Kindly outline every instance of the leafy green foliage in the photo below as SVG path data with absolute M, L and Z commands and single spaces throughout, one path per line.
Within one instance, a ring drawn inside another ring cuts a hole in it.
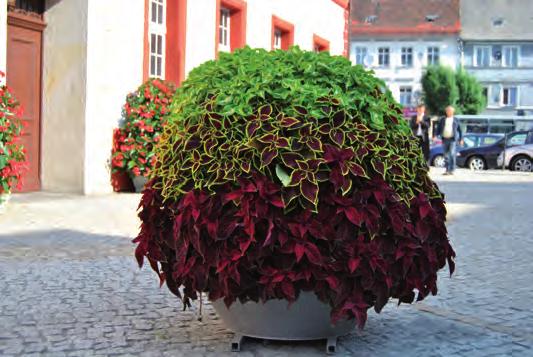
M 5 85 L 1 85 L 0 88 L 0 201 L 2 198 L 1 194 L 10 193 L 13 187 L 21 188 L 22 181 L 21 180 L 22 175 L 27 168 L 25 151 L 19 140 L 23 132 L 23 124 L 20 118 L 22 110 L 20 105 L 13 95 Z M 0 72 L 0 78 L 4 78 L 4 74 Z
M 440 115 L 443 113 L 446 106 L 451 105 L 455 106 L 459 98 L 459 91 L 457 87 L 455 74 L 453 70 L 450 68 L 442 66 L 432 66 L 427 69 L 423 76 L 421 81 L 424 94 L 424 100 L 431 114 Z
M 483 93 L 483 89 L 475 77 L 460 69 L 456 74 L 456 82 L 458 90 L 457 112 L 461 114 L 469 114 L 473 115 L 478 114 L 486 107 L 486 99 Z
M 210 61 L 193 70 L 176 94 L 173 113 L 169 118 L 160 142 L 155 149 L 158 162 L 152 176 L 160 179 L 155 187 L 168 200 L 174 200 L 193 189 L 207 189 L 214 193 L 221 184 L 236 182 L 238 178 L 250 177 L 251 172 L 258 172 L 284 185 L 283 198 L 287 210 L 299 205 L 316 209 L 321 182 L 333 182 L 336 191 L 346 194 L 352 189 L 354 179 L 369 177 L 371 173 L 377 173 L 391 185 L 405 202 L 409 202 L 427 183 L 427 171 L 423 159 L 407 125 L 402 119 L 401 109 L 384 88 L 384 83 L 359 66 L 354 66 L 345 58 L 322 53 L 305 52 L 295 47 L 288 51 L 268 51 L 246 48 L 231 54 L 222 53 L 218 61 Z M 430 191 L 431 197 L 441 197 L 437 189 Z

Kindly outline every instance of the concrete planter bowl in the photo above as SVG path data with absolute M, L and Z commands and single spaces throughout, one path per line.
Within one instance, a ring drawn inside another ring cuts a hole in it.
M 144 176 L 132 176 L 132 179 L 136 194 L 141 192 L 148 181 L 148 178 Z
M 355 321 L 342 320 L 335 325 L 331 324 L 330 315 L 331 307 L 318 299 L 313 292 L 302 292 L 297 300 L 291 305 L 285 300 L 269 300 L 265 303 L 247 302 L 243 304 L 236 300 L 228 309 L 222 299 L 212 302 L 213 307 L 228 329 L 232 330 L 236 334 L 232 344 L 232 351 L 239 351 L 241 342 L 243 337 L 249 337 L 273 340 L 297 341 L 306 340 L 316 340 L 327 339 L 326 351 L 333 354 L 336 350 L 336 341 L 338 337 L 348 334 L 355 328 Z

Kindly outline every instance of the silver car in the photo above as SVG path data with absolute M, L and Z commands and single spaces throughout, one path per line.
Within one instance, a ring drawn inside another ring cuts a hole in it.
M 505 167 L 511 169 L 509 170 L 518 171 L 529 172 L 533 171 L 533 144 L 526 145 L 516 146 L 508 148 L 498 156 L 497 161 L 498 166 L 501 167 L 503 163 L 505 153 Z

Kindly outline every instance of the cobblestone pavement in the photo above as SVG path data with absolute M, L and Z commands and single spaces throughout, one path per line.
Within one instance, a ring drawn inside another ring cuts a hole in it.
M 126 194 L 101 197 L 80 197 L 40 193 L 15 196 L 0 221 L 0 355 L 90 356 L 99 355 L 184 356 L 303 356 L 324 355 L 324 341 L 299 343 L 246 341 L 240 354 L 232 354 L 228 348 L 231 336 L 209 306 L 205 307 L 203 322 L 197 321 L 197 311 L 182 311 L 179 301 L 164 288 L 159 289 L 157 279 L 149 269 L 139 270 L 132 257 L 133 247 L 129 240 L 139 226 L 133 215 L 139 196 Z M 370 312 L 366 328 L 340 339 L 338 355 L 370 356 L 505 356 L 533 356 L 533 263 L 533 175 L 518 175 L 490 172 L 479 174 L 461 171 L 454 177 L 442 177 L 435 171 L 434 176 L 447 196 L 450 219 L 450 236 L 458 255 L 456 274 L 450 279 L 446 270 L 440 275 L 439 294 L 415 305 L 397 307 L 392 301 L 380 315 Z

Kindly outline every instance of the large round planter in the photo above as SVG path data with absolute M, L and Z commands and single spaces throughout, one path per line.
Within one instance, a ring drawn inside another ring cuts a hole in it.
M 0 214 L 4 213 L 6 210 L 7 205 L 11 195 L 10 193 L 4 194 L 6 193 L 2 193 L 1 195 L 0 193 Z
M 133 184 L 135 188 L 135 192 L 139 193 L 142 192 L 143 189 L 148 180 L 148 178 L 144 176 L 132 176 L 132 178 Z
M 243 304 L 236 300 L 228 309 L 221 298 L 211 303 L 227 328 L 240 335 L 264 339 L 283 340 L 311 340 L 324 339 L 346 335 L 354 329 L 355 321 L 342 320 L 332 326 L 330 317 L 331 307 L 318 299 L 314 293 L 308 292 L 302 292 L 297 300 L 291 305 L 285 300 L 269 300 L 265 303 L 247 302 Z

